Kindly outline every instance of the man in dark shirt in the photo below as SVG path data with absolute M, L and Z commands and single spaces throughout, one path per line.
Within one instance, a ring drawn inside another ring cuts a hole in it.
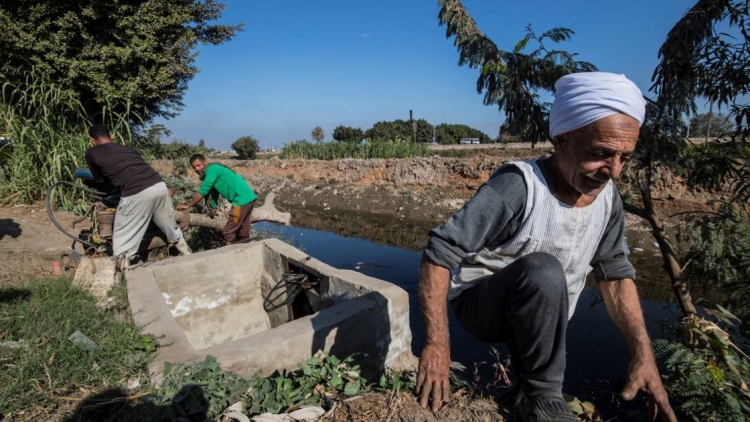
M 182 255 L 191 253 L 181 231 L 174 218 L 174 211 L 167 187 L 157 172 L 133 149 L 113 142 L 107 128 L 101 125 L 95 125 L 89 129 L 89 137 L 93 147 L 87 150 L 85 155 L 88 166 L 97 183 L 109 182 L 120 190 L 121 198 L 117 208 L 114 224 L 113 239 L 113 254 L 117 257 L 125 256 L 125 266 L 136 253 L 151 220 L 165 233 L 168 242 L 174 245 Z

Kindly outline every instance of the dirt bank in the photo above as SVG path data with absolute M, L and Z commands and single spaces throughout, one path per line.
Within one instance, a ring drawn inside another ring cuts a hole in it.
M 43 205 L 39 204 L 32 206 L 0 207 L 0 275 L 0 285 L 9 285 L 25 282 L 28 277 L 35 276 L 48 276 L 54 273 L 53 262 L 58 261 L 62 252 L 69 248 L 72 241 L 54 227 L 48 217 Z M 60 213 L 56 216 L 66 228 L 76 217 L 66 213 Z
M 252 161 L 220 160 L 248 179 L 251 185 L 262 197 L 272 191 L 277 193 L 276 203 L 298 217 L 294 224 L 335 232 L 347 236 L 361 237 L 410 249 L 420 249 L 429 228 L 442 222 L 465 203 L 498 166 L 507 161 L 526 159 L 549 153 L 549 148 L 504 150 L 502 155 L 479 155 L 467 158 L 445 158 L 436 156 L 424 158 L 381 160 L 357 160 L 349 159 L 334 161 L 272 159 Z M 52 226 L 41 203 L 32 206 L 0 207 L 0 254 L 4 262 L 0 267 L 0 282 L 6 283 L 32 275 L 50 275 L 53 271 L 52 264 L 71 242 Z M 707 200 L 721 198 L 721 194 L 713 194 L 699 189 L 690 189 L 681 177 L 662 171 L 654 191 L 657 208 L 665 216 L 697 209 L 705 209 Z M 634 234 L 648 229 L 637 217 L 628 218 L 629 242 L 634 251 L 630 258 L 653 261 L 655 249 L 648 233 Z M 156 162 L 155 167 L 164 174 L 172 173 L 171 162 Z M 61 213 L 60 217 L 66 228 L 75 217 Z M 192 172 L 188 177 L 197 185 L 198 179 Z M 656 262 L 655 275 L 662 273 Z M 683 218 L 679 215 L 672 218 L 672 223 Z
M 507 149 L 500 155 L 478 155 L 466 158 L 444 158 L 439 156 L 404 159 L 376 159 L 368 160 L 346 159 L 332 161 L 271 159 L 251 161 L 223 160 L 219 162 L 232 168 L 247 179 L 251 185 L 261 196 L 272 191 L 277 193 L 277 203 L 292 210 L 308 208 L 350 212 L 361 212 L 423 222 L 438 223 L 460 208 L 503 162 L 549 155 L 549 147 L 535 149 Z M 705 192 L 699 188 L 690 189 L 681 177 L 667 172 L 661 172 L 653 193 L 657 208 L 665 217 L 680 212 L 706 208 L 708 199 L 719 199 L 720 195 Z M 171 173 L 171 162 L 156 162 L 155 167 L 162 173 Z M 626 174 L 620 185 L 621 191 L 627 194 L 633 174 Z M 197 177 L 191 173 L 191 178 L 198 184 Z

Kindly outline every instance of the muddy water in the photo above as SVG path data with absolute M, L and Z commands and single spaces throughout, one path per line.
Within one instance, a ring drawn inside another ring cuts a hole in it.
M 385 216 L 332 210 L 323 210 L 307 207 L 292 210 L 294 226 L 332 233 L 348 238 L 364 239 L 379 245 L 386 245 L 413 251 L 420 251 L 425 246 L 429 230 L 436 226 L 440 222 L 415 221 L 392 215 Z M 673 301 L 674 294 L 668 277 L 663 268 L 662 258 L 650 232 L 644 224 L 629 221 L 626 237 L 631 252 L 629 259 L 636 267 L 640 297 L 647 300 Z M 595 286 L 594 282 L 590 281 L 590 286 Z
M 425 244 L 427 233 L 434 224 L 409 221 L 397 218 L 304 209 L 292 210 L 295 226 L 286 228 L 264 223 L 256 224 L 256 230 L 269 231 L 334 267 L 353 270 L 397 284 L 410 294 L 411 313 L 410 317 L 413 336 L 413 352 L 418 355 L 424 342 L 424 334 L 417 297 L 420 251 Z M 595 287 L 587 287 L 581 297 L 568 329 L 568 363 L 565 391 L 581 398 L 593 400 L 599 409 L 605 412 L 605 419 L 616 417 L 624 420 L 627 411 L 643 407 L 641 403 L 622 403 L 616 395 L 624 384 L 629 360 L 623 341 L 608 316 Z M 648 329 L 652 337 L 662 337 L 663 323 L 680 315 L 677 306 L 669 301 L 674 296 L 661 267 L 661 258 L 648 233 L 636 228 L 628 232 L 628 241 L 632 250 L 631 258 L 639 274 L 639 286 Z M 452 358 L 470 368 L 479 362 L 493 363 L 490 354 L 490 346 L 505 352 L 503 345 L 490 345 L 479 342 L 467 335 L 451 317 Z M 485 367 L 484 376 L 490 373 L 489 367 Z

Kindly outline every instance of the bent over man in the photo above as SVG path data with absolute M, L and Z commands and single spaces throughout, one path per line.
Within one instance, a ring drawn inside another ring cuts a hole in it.
M 601 289 L 607 310 L 626 342 L 631 358 L 628 380 L 622 394 L 625 401 L 633 398 L 640 389 L 648 395 L 650 412 L 665 421 L 676 421 L 656 366 L 634 282 L 635 272 L 627 257 L 623 206 L 614 182 L 633 153 L 645 115 L 645 102 L 639 89 L 622 75 L 599 72 L 568 74 L 557 81 L 549 121 L 554 152 L 550 157 L 506 164 L 498 169 L 467 203 L 443 225 L 432 230 L 421 263 L 420 302 L 425 323 L 426 342 L 420 358 L 417 388 L 423 408 L 431 398 L 433 411 L 448 399 L 450 355 L 446 301 L 464 330 L 482 342 L 505 342 L 511 351 L 521 387 L 514 406 L 524 421 L 577 421 L 561 395 L 566 361 L 566 329 L 591 269 Z
M 201 177 L 202 183 L 199 190 L 189 203 L 178 205 L 177 210 L 185 210 L 192 207 L 205 197 L 209 197 L 212 209 L 217 207 L 214 192 L 223 197 L 232 204 L 232 209 L 229 215 L 227 223 L 223 231 L 224 239 L 227 244 L 249 239 L 251 226 L 250 218 L 257 196 L 242 177 L 230 169 L 222 165 L 214 163 L 208 163 L 205 157 L 201 154 L 196 154 L 190 157 L 190 164 L 194 171 Z
M 90 128 L 89 137 L 93 147 L 88 149 L 85 154 L 88 167 L 97 183 L 109 182 L 120 190 L 121 197 L 116 212 L 113 233 L 113 254 L 117 257 L 124 255 L 126 266 L 137 252 L 151 220 L 164 232 L 169 243 L 174 245 L 182 255 L 191 253 L 181 231 L 174 218 L 174 211 L 167 187 L 157 172 L 145 162 L 138 152 L 126 146 L 114 143 L 107 128 L 101 125 L 95 125 Z

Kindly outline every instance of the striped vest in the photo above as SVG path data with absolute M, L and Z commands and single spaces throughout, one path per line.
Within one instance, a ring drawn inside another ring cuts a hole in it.
M 449 300 L 457 297 L 461 292 L 525 255 L 535 252 L 547 253 L 558 259 L 564 270 L 568 289 L 569 305 L 568 319 L 572 317 L 579 297 L 585 285 L 585 278 L 592 270 L 590 264 L 597 250 L 611 215 L 613 203 L 613 182 L 609 181 L 603 190 L 590 205 L 576 208 L 563 203 L 553 196 L 535 160 L 506 163 L 515 166 L 522 171 L 527 189 L 527 198 L 524 214 L 518 230 L 513 237 L 498 247 L 491 250 L 486 248 L 470 252 L 452 275 L 448 295 Z

